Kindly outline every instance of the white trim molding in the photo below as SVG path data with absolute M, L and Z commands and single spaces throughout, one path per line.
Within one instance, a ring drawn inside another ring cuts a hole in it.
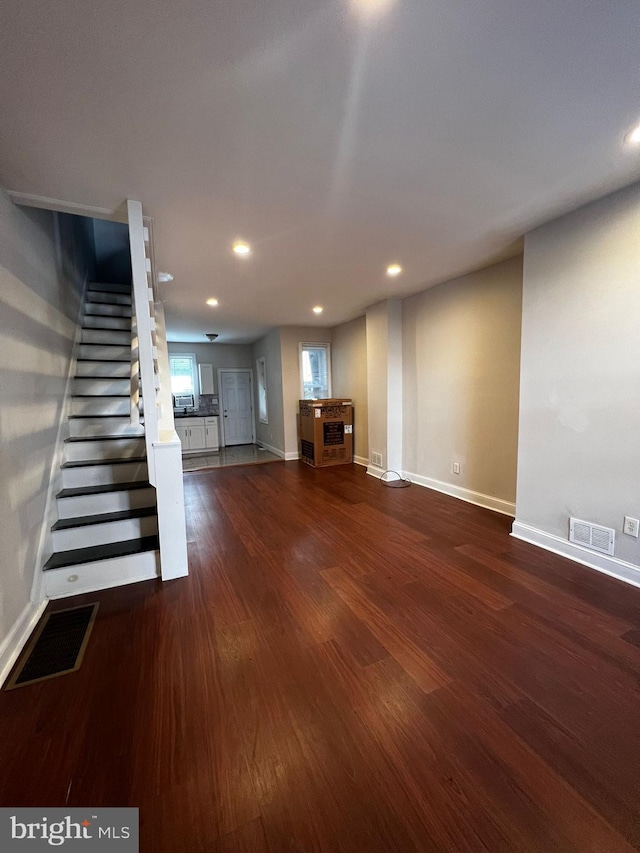
M 515 503 L 496 497 L 477 492 L 442 481 L 409 472 L 403 470 L 402 477 L 416 484 L 448 495 L 469 503 L 513 517 L 515 516 Z
M 294 461 L 299 459 L 300 458 L 299 453 L 298 451 L 289 451 L 284 454 L 284 457 L 285 461 Z
M 382 479 L 381 478 L 385 472 L 385 470 L 377 466 L 371 464 L 367 464 L 367 474 L 372 476 L 378 479 Z
M 262 441 L 256 441 L 257 445 L 261 447 L 275 455 L 283 459 L 287 458 L 286 457 L 284 452 L 278 448 L 277 448 Z
M 594 552 L 554 535 L 519 521 L 515 519 L 510 536 L 529 543 L 627 583 L 640 588 L 640 567 L 611 556 Z
M 45 598 L 39 602 L 29 602 L 20 614 L 0 646 L 0 687 L 4 684 L 15 663 L 44 612 L 49 600 Z
M 369 466 L 369 459 L 366 457 L 354 455 L 353 458 L 353 463 L 365 467 Z
M 126 223 L 127 217 L 126 204 L 124 203 L 118 208 L 113 209 L 87 205 L 74 202 L 11 190 L 6 190 L 7 194 L 15 204 L 94 218 L 103 219 Z

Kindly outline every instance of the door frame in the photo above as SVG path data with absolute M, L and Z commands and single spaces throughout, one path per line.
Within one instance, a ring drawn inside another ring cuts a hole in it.
M 217 372 L 218 376 L 219 416 L 219 437 L 220 447 L 226 447 L 226 441 L 224 421 L 223 381 L 222 383 L 223 374 L 233 373 L 236 374 L 249 374 L 250 382 L 250 394 L 251 414 L 252 434 L 251 443 L 254 444 L 256 440 L 255 408 L 253 370 L 252 368 L 218 368 Z

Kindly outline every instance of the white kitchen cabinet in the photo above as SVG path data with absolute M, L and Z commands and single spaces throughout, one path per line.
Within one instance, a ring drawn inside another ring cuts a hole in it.
M 219 450 L 218 417 L 191 417 L 175 419 L 175 428 L 182 445 L 182 453 L 195 453 L 207 450 Z
M 218 417 L 210 417 L 205 419 L 206 441 L 206 446 L 208 449 L 219 450 L 219 430 Z
M 189 428 L 182 424 L 176 421 L 175 428 L 181 443 L 183 452 L 189 449 Z

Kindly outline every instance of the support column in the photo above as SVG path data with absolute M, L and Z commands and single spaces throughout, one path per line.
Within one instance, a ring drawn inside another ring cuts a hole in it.
M 402 362 L 402 300 L 392 299 L 376 304 L 366 311 L 369 448 L 370 462 L 367 471 L 374 476 L 380 476 L 386 470 L 402 471 L 403 391 Z

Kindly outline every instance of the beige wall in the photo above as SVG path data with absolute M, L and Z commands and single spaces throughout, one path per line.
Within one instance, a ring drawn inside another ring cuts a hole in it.
M 280 330 L 275 328 L 254 344 L 252 351 L 252 361 L 255 373 L 255 361 L 261 357 L 265 358 L 267 386 L 267 400 L 268 424 L 262 424 L 256 416 L 256 427 L 257 441 L 274 448 L 284 454 L 285 447 L 282 386 L 282 372 Z M 254 382 L 254 411 L 259 412 L 257 396 L 257 382 Z
M 282 392 L 284 427 L 284 448 L 287 456 L 294 457 L 298 454 L 297 431 L 297 416 L 301 394 L 301 386 L 299 352 L 299 344 L 303 342 L 308 343 L 322 343 L 331 342 L 331 330 L 317 327 L 291 326 L 280 327 L 282 379 Z
M 332 376 L 333 396 L 351 398 L 354 405 L 354 455 L 368 461 L 368 415 L 366 318 L 363 316 L 350 322 L 341 325 L 332 329 Z
M 34 579 L 40 571 L 38 552 L 44 521 L 57 437 L 62 415 L 65 390 L 75 336 L 80 296 L 88 268 L 88 260 L 82 253 L 82 219 L 16 207 L 0 190 L 0 368 L 2 395 L 0 407 L 0 502 L 0 645 L 29 605 Z
M 615 556 L 640 567 L 640 540 L 621 534 L 624 515 L 640 518 L 640 184 L 588 205 L 541 228 L 526 236 L 525 245 L 517 521 L 566 540 L 569 515 L 614 528 L 617 532 Z
M 367 367 L 368 409 L 368 445 L 370 460 L 372 454 L 381 453 L 383 470 L 387 468 L 387 384 L 386 380 L 388 360 L 387 325 L 387 316 L 386 303 L 381 303 L 366 310 Z
M 522 258 L 517 258 L 438 286 L 405 300 L 403 325 L 404 425 L 404 468 L 406 472 L 510 502 L 515 501 L 522 278 Z M 453 460 L 460 462 L 461 475 L 452 474 Z

